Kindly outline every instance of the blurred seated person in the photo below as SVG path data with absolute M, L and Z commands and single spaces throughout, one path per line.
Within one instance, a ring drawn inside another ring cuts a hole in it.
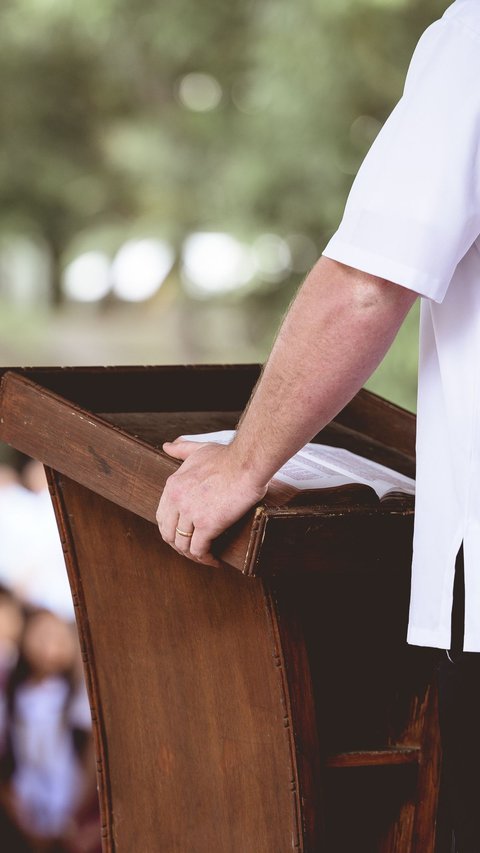
M 0 489 L 19 482 L 19 478 L 18 474 L 15 469 L 11 466 L 6 464 L 0 464 Z
M 24 613 L 20 604 L 9 591 L 0 587 L 0 755 L 4 753 L 6 741 L 6 720 L 7 716 L 6 697 L 6 690 L 9 677 L 17 662 L 19 653 L 18 648 L 24 622 Z
M 74 847 L 71 830 L 77 811 L 83 807 L 86 793 L 86 759 L 91 763 L 90 717 L 84 696 L 83 681 L 78 678 L 78 659 L 76 635 L 73 626 L 48 611 L 42 610 L 28 614 L 21 640 L 17 665 L 12 672 L 7 685 L 7 745 L 3 759 L 3 783 L 0 795 L 5 820 L 25 845 L 25 849 L 33 853 L 90 852 L 99 847 Z M 97 820 L 97 842 L 100 835 Z
M 26 605 L 51 610 L 68 621 L 73 621 L 74 612 L 62 548 L 43 466 L 39 461 L 27 459 L 19 475 L 12 466 L 0 466 L 0 584 L 8 588 Z
M 97 786 L 96 765 L 96 758 L 93 738 L 90 733 L 91 725 L 91 711 L 84 683 L 83 666 L 79 644 L 77 642 L 77 652 L 75 666 L 77 687 L 70 706 L 70 717 L 74 728 L 75 740 L 79 754 L 82 756 L 85 772 L 82 789 L 79 793 L 79 800 L 76 810 L 65 831 L 62 839 L 65 846 L 66 853 L 102 853 L 101 840 L 101 826 Z

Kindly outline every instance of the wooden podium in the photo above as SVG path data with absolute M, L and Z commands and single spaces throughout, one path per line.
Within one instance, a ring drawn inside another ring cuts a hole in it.
M 42 368 L 3 370 L 0 398 L 0 439 L 45 463 L 75 602 L 95 731 L 104 851 L 123 853 L 425 853 L 434 852 L 439 761 L 435 693 L 431 685 L 435 653 L 406 646 L 413 511 L 411 497 L 374 501 L 354 487 L 305 494 L 280 507 L 271 495 L 217 543 L 225 565 L 221 570 L 193 564 L 163 544 L 154 520 L 161 489 L 177 464 L 160 450 L 162 442 L 182 434 L 234 427 L 259 375 L 257 366 Z M 413 475 L 415 416 L 363 390 L 316 439 L 352 450 Z

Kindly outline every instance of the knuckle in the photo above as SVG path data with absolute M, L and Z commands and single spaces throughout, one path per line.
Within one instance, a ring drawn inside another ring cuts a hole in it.
M 182 489 L 181 485 L 177 479 L 172 478 L 168 481 L 169 487 L 169 493 L 168 495 L 171 500 L 177 501 L 181 498 Z
M 205 552 L 202 550 L 198 548 L 193 548 L 192 550 L 191 548 L 191 553 L 192 557 L 199 561 L 201 561 L 205 556 Z

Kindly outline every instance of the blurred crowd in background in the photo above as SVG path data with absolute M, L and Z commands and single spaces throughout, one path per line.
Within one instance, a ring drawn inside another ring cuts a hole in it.
M 12 465 L 0 465 L 0 848 L 8 853 L 100 853 L 100 830 L 91 719 L 63 554 L 42 464 L 24 459 L 19 471 Z

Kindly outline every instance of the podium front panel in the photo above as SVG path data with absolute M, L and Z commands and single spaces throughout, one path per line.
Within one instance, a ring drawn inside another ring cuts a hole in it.
M 246 580 L 237 570 L 196 566 L 165 546 L 154 526 L 64 477 L 55 476 L 55 499 L 65 524 L 64 538 L 83 651 L 86 659 L 97 732 L 106 850 L 122 853 L 175 853 L 211 853 L 215 851 L 270 853 L 303 848 L 299 835 L 294 762 L 291 749 L 288 714 L 285 708 L 281 669 L 274 655 L 272 632 L 262 581 Z

